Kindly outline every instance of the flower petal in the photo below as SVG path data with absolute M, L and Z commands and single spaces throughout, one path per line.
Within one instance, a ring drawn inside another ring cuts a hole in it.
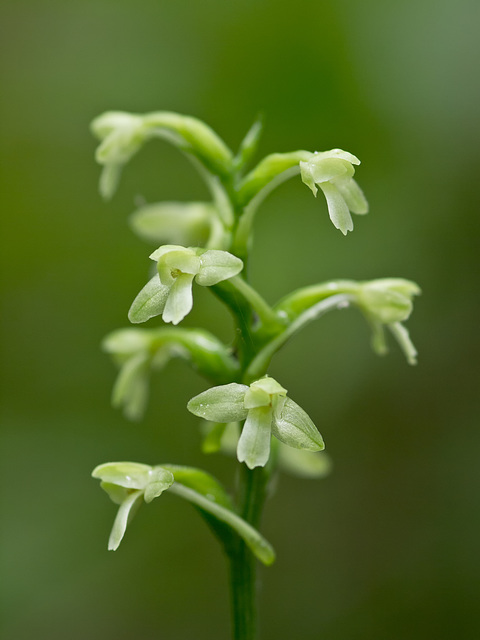
M 272 428 L 272 423 L 273 411 L 271 407 L 258 407 L 249 410 L 237 447 L 237 457 L 240 462 L 245 462 L 250 469 L 260 466 L 265 466 L 269 458 Z
M 162 316 L 165 322 L 171 322 L 175 325 L 179 323 L 191 310 L 193 306 L 192 285 L 194 276 L 189 274 L 181 274 L 176 278 L 174 283 L 170 289 L 169 293 Z
M 124 536 L 128 523 L 131 519 L 139 506 L 144 493 L 138 489 L 127 496 L 127 497 L 120 506 L 111 532 L 108 544 L 108 550 L 116 550 Z
M 209 389 L 191 399 L 186 408 L 195 415 L 210 421 L 223 423 L 234 422 L 247 418 L 248 411 L 244 406 L 244 396 L 249 387 L 236 383 L 231 383 L 225 385 L 217 386 Z
M 333 183 L 337 188 L 344 199 L 350 211 L 356 214 L 364 214 L 368 213 L 369 207 L 368 203 L 361 189 L 353 178 L 341 178 L 333 180 Z
M 208 250 L 200 255 L 201 267 L 195 279 L 198 284 L 202 286 L 211 286 L 216 284 L 221 281 L 228 279 L 238 274 L 243 268 L 243 264 L 242 260 L 226 251 L 214 250 Z
M 129 320 L 133 323 L 142 323 L 153 317 L 160 315 L 163 311 L 169 294 L 170 288 L 161 284 L 158 274 L 155 274 L 139 293 L 133 302 L 128 313 Z
M 272 429 L 273 435 L 286 445 L 299 449 L 305 449 L 311 451 L 319 451 L 324 449 L 324 443 L 322 437 L 312 421 L 303 409 L 289 398 L 286 398 L 280 411 L 276 412 L 273 419 Z
M 417 351 L 410 338 L 408 330 L 399 321 L 391 324 L 387 325 L 389 329 L 394 336 L 405 355 L 407 362 L 411 365 L 417 365 Z
M 161 467 L 155 467 L 150 474 L 150 481 L 146 487 L 144 493 L 144 498 L 146 503 L 150 503 L 155 498 L 159 496 L 173 484 L 174 480 L 173 474 L 168 470 Z
M 147 485 L 150 479 L 152 467 L 144 464 L 132 462 L 111 462 L 102 464 L 97 466 L 92 473 L 92 477 L 99 479 L 107 483 L 114 484 L 127 489 L 134 489 L 143 490 Z
M 353 230 L 353 222 L 346 203 L 339 191 L 331 182 L 324 182 L 319 185 L 323 192 L 326 198 L 330 218 L 332 222 L 337 229 L 341 230 L 344 235 Z

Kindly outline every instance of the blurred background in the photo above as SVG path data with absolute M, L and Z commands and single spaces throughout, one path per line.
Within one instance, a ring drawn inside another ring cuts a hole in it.
M 371 214 L 355 218 L 355 231 L 344 238 L 330 223 L 323 198 L 315 199 L 299 179 L 291 180 L 270 196 L 258 214 L 250 277 L 271 303 L 292 289 L 328 279 L 400 276 L 416 280 L 424 291 L 407 326 L 420 354 L 417 368 L 409 367 L 394 343 L 387 358 L 377 358 L 370 349 L 368 327 L 356 311 L 334 312 L 308 328 L 275 358 L 271 371 L 319 425 L 335 467 L 328 479 L 313 482 L 283 476 L 265 514 L 264 531 L 279 553 L 276 565 L 262 572 L 262 640 L 411 640 L 480 638 L 478 361 L 478 304 L 479 48 L 480 4 L 474 0 L 385 2 L 378 0 L 221 1 L 149 0 L 3 0 L 1 132 L 2 271 L 1 635 L 5 640 L 218 639 L 229 638 L 228 585 L 223 559 L 207 528 L 190 506 L 168 495 L 139 512 L 118 552 L 106 553 L 107 540 L 116 509 L 89 474 L 103 461 L 128 459 L 150 463 L 174 462 L 205 467 L 232 487 L 233 461 L 199 454 L 199 422 L 185 411 L 186 401 L 207 385 L 181 362 L 155 377 L 146 420 L 131 425 L 108 402 L 116 370 L 99 346 L 105 333 L 127 325 L 126 312 L 147 276 L 149 248 L 129 231 L 127 219 L 140 195 L 148 201 L 203 199 L 207 192 L 187 161 L 165 142 L 153 142 L 126 168 L 118 195 L 107 205 L 99 196 L 90 121 L 104 110 L 173 110 L 203 118 L 235 149 L 259 110 L 267 117 L 259 157 L 277 150 L 346 148 L 363 160 L 356 175 L 370 202 Z M 227 341 L 232 337 L 232 320 L 207 290 L 196 291 L 196 305 L 186 325 L 205 325 Z

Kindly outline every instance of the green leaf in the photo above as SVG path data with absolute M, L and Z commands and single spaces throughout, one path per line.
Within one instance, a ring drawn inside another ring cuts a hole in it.
M 128 313 L 129 320 L 133 323 L 141 323 L 145 322 L 151 318 L 159 315 L 163 312 L 170 290 L 170 288 L 161 284 L 158 274 L 155 274 L 147 284 L 143 288 L 136 297 L 132 304 Z
M 221 483 L 210 474 L 200 469 L 186 466 L 166 464 L 161 466 L 172 473 L 176 483 L 179 483 L 189 488 L 194 490 L 208 499 L 228 509 L 233 509 L 233 505 L 231 500 Z
M 213 422 L 235 422 L 246 418 L 248 411 L 244 406 L 244 397 L 248 387 L 237 383 L 231 383 L 229 384 L 213 387 L 196 396 L 189 401 L 187 408 L 190 412 L 197 416 Z
M 225 524 L 241 537 L 257 558 L 266 565 L 272 564 L 275 559 L 275 554 L 273 548 L 261 534 L 232 510 L 187 485 L 180 482 L 178 473 L 175 473 L 175 468 L 171 467 L 176 479 L 170 490 L 193 504 L 206 514 L 206 516 L 212 516 L 221 523 Z M 222 536 L 221 529 L 217 529 L 218 535 Z M 223 538 L 226 544 L 228 542 Z
M 262 115 L 259 115 L 245 136 L 241 143 L 237 154 L 234 160 L 234 165 L 237 171 L 242 170 L 250 161 L 256 152 L 263 129 L 263 119 Z
M 290 398 L 286 398 L 279 412 L 275 412 L 272 427 L 273 435 L 286 445 L 299 449 L 304 449 L 312 451 L 319 451 L 323 449 L 325 445 L 321 436 L 314 424 L 305 411 Z

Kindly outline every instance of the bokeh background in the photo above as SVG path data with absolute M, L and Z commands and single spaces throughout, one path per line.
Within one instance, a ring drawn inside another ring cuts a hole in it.
M 200 454 L 198 421 L 184 410 L 188 399 L 205 388 L 205 383 L 180 362 L 154 379 L 152 399 L 145 421 L 132 425 L 108 405 L 115 369 L 98 347 L 106 332 L 127 325 L 126 310 L 147 276 L 149 249 L 129 231 L 127 220 L 138 199 L 203 199 L 207 192 L 185 159 L 166 143 L 151 143 L 127 168 L 117 197 L 105 205 L 97 193 L 98 174 L 88 122 L 105 110 L 175 110 L 205 119 L 234 148 L 260 109 L 267 119 L 260 152 L 346 148 L 363 159 L 357 176 L 371 203 L 370 216 L 355 219 L 355 231 L 344 238 L 329 222 L 324 201 L 315 199 L 298 178 L 284 185 L 269 198 L 258 215 L 251 273 L 253 282 L 272 303 L 293 288 L 332 278 L 402 276 L 419 281 L 424 293 L 407 325 L 421 355 L 416 369 L 408 366 L 394 344 L 388 357 L 378 358 L 370 351 L 368 327 L 356 311 L 336 312 L 310 327 L 277 355 L 271 371 L 318 423 L 336 467 L 329 478 L 315 483 L 283 476 L 265 514 L 264 531 L 277 549 L 278 562 L 262 574 L 262 640 L 440 640 L 480 638 L 478 361 L 480 356 L 478 333 L 479 53 L 480 4 L 475 0 L 356 1 L 201 0 L 4 0 L 2 8 L 2 176 L 2 290 L 1 635 L 5 640 L 228 639 L 228 585 L 222 555 L 193 508 L 169 496 L 140 511 L 118 553 L 106 553 L 106 542 L 116 509 L 89 476 L 94 465 L 109 460 L 168 461 L 207 467 L 231 487 L 233 462 Z M 227 314 L 206 290 L 201 290 L 187 325 L 204 324 L 229 341 L 233 327 Z

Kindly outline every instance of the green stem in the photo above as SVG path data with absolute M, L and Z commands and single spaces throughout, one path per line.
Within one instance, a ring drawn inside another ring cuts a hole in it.
M 272 357 L 287 341 L 291 337 L 302 328 L 328 311 L 348 306 L 352 301 L 352 297 L 348 294 L 338 294 L 322 300 L 305 311 L 301 314 L 290 324 L 286 330 L 277 336 L 267 344 L 259 352 L 251 362 L 244 376 L 244 383 L 248 384 L 259 377 L 268 366 Z
M 257 587 L 256 564 L 255 558 L 243 540 L 239 539 L 230 556 L 230 571 L 233 635 L 233 640 L 254 640 L 257 636 Z M 241 470 L 242 475 L 240 489 L 242 493 L 242 518 L 256 528 L 259 526 L 267 491 L 269 472 L 266 468 L 260 467 L 250 470 L 243 464 Z
M 263 326 L 279 328 L 284 326 L 276 312 L 272 308 L 263 298 L 246 280 L 239 276 L 235 276 L 228 281 L 242 296 L 247 301 L 258 317 Z

